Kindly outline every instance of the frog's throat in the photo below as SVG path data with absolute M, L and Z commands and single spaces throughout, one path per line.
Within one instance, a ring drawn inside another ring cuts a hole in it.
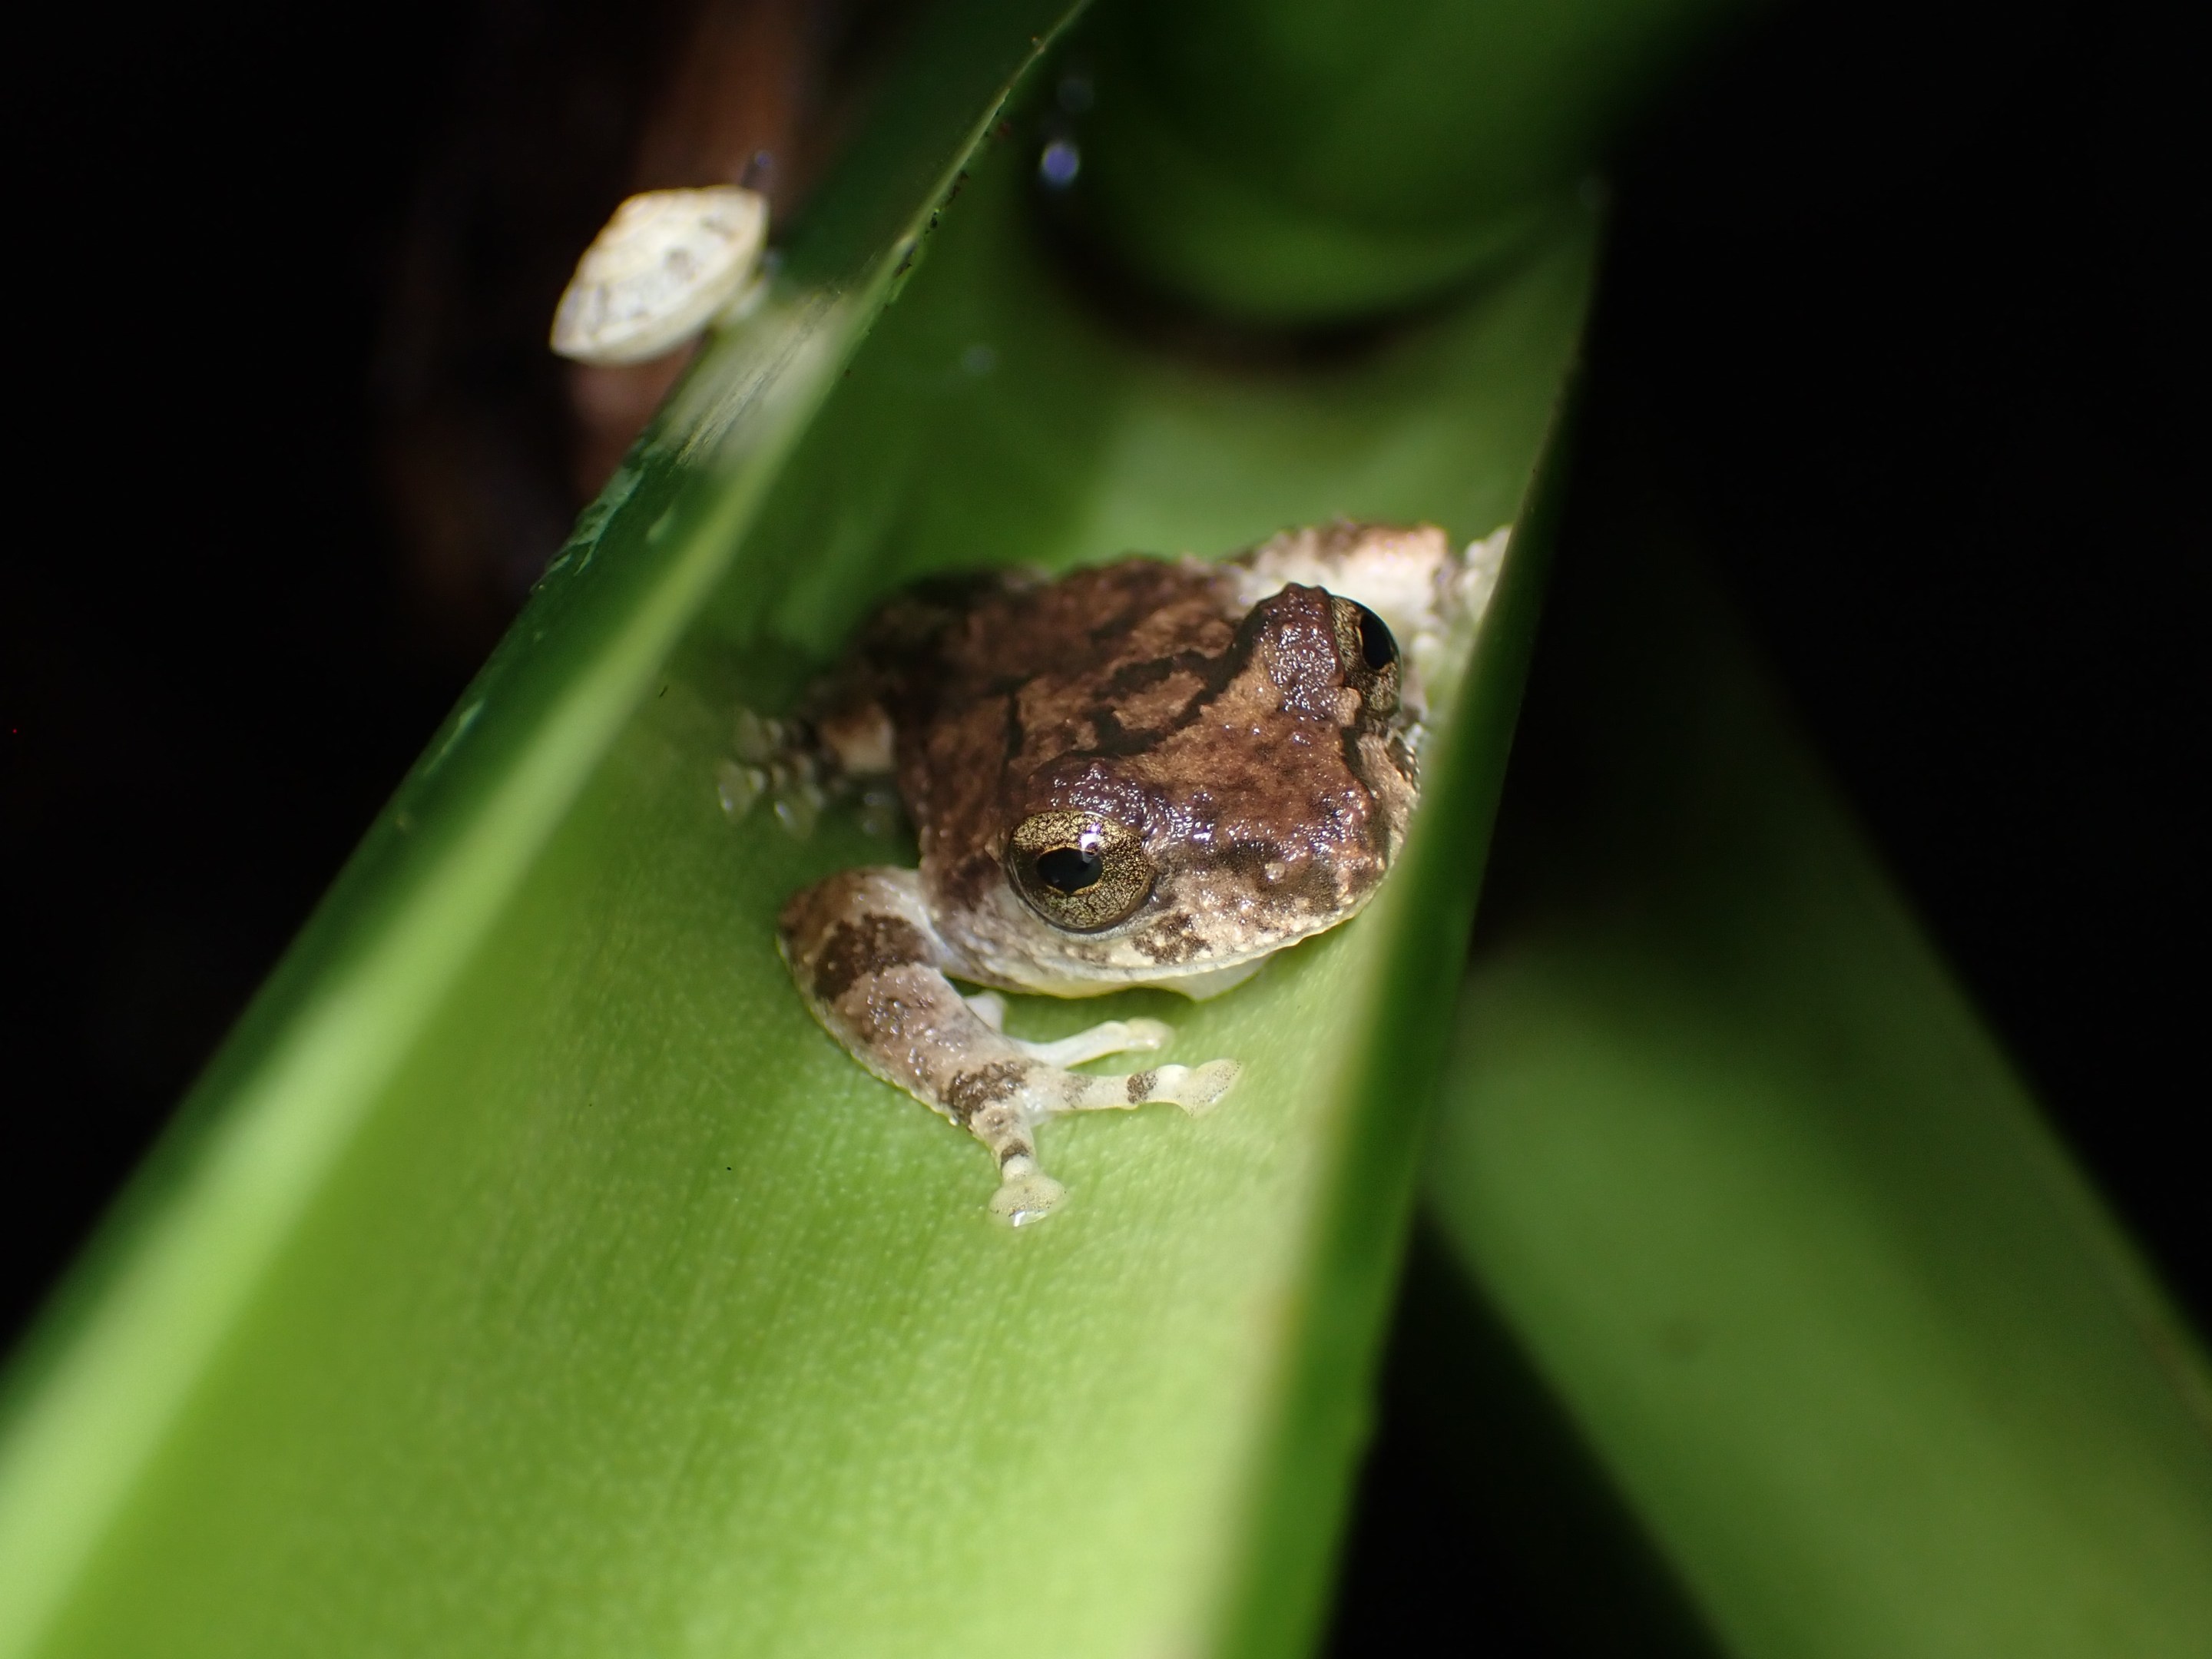
M 1174 991 L 1194 1000 L 1207 1000 L 1235 988 L 1256 975 L 1274 953 L 1270 952 L 1243 962 L 1177 976 L 1141 981 L 1148 988 Z
M 952 976 L 1020 994 L 1045 995 L 1073 1000 L 1106 995 L 1133 989 L 1158 989 L 1176 993 L 1194 1000 L 1206 1000 L 1233 989 L 1255 975 L 1276 951 L 1272 949 L 1237 963 L 1178 974 L 1162 970 L 1115 969 L 1100 975 L 1039 975 L 1023 980 L 966 969 L 957 965 L 946 969 Z

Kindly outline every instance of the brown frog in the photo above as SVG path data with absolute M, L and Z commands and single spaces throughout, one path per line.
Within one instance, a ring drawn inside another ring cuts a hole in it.
M 1243 982 L 1273 953 L 1348 920 L 1370 899 L 1398 854 L 1419 790 L 1418 759 L 1427 684 L 1454 669 L 1493 581 L 1504 532 L 1455 555 L 1441 530 L 1341 523 L 1287 533 L 1221 563 L 1134 558 L 1055 579 L 1012 572 L 913 592 L 878 611 L 843 665 L 791 722 L 740 721 L 740 766 L 726 766 L 725 803 L 772 793 L 787 823 L 805 819 L 826 794 L 890 781 L 919 834 L 921 867 L 846 870 L 793 896 L 779 918 L 779 946 L 814 1017 L 864 1066 L 973 1133 L 996 1158 L 1002 1182 L 990 1208 L 1015 1225 L 1046 1215 L 1064 1193 L 1037 1164 L 1036 1126 L 1055 1113 L 1171 1101 L 1194 1113 L 1212 1106 L 1238 1078 L 1233 1059 L 1093 1077 L 1068 1068 L 1112 1054 L 1161 1049 L 1172 1032 L 1158 1020 L 1110 1021 L 1055 1043 L 1007 1036 L 1000 990 L 1079 998 L 1142 985 L 1207 999 Z M 988 989 L 963 996 L 953 979 Z

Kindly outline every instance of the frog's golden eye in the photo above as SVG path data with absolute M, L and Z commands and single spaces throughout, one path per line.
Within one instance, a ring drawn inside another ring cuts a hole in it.
M 1349 684 L 1360 691 L 1369 708 L 1378 714 L 1389 714 L 1399 707 L 1402 683 L 1398 647 L 1391 630 L 1379 616 L 1357 601 L 1330 596 L 1339 653 Z
M 1031 815 L 1017 826 L 1008 844 L 1006 864 L 1017 890 L 1029 905 L 1054 926 L 1073 932 L 1094 932 L 1115 926 L 1135 913 L 1150 894 L 1155 874 L 1135 831 L 1108 817 L 1080 812 L 1056 811 Z

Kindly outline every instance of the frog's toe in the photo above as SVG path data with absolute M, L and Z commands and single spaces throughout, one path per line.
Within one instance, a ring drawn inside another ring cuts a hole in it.
M 1158 1051 L 1167 1047 L 1174 1036 L 1174 1028 L 1164 1021 L 1141 1018 L 1123 1022 L 1126 1033 L 1123 1051 Z
M 1045 1218 L 1063 1201 L 1066 1191 L 1061 1184 L 1042 1172 L 1030 1158 L 1018 1156 L 1008 1159 L 1002 1169 L 1002 1183 L 988 1204 L 990 1211 L 1010 1225 L 1018 1227 Z
M 796 722 L 765 718 L 741 707 L 737 713 L 732 741 L 735 758 L 720 761 L 715 772 L 717 795 L 726 813 L 734 821 L 744 821 L 757 802 L 767 801 L 777 823 L 795 839 L 808 839 L 833 794 L 836 776 L 807 729 Z
M 1193 1068 L 1160 1067 L 1162 1080 L 1152 1098 L 1170 1100 L 1194 1116 L 1211 1109 L 1231 1090 L 1240 1077 L 1243 1068 L 1238 1061 L 1221 1058 Z M 1169 1073 L 1180 1073 L 1170 1083 L 1165 1077 Z
M 1067 1097 L 1065 1101 L 1045 1109 L 1079 1110 L 1135 1107 L 1158 1102 L 1178 1104 L 1194 1115 L 1211 1109 L 1232 1086 L 1243 1070 L 1236 1060 L 1218 1060 L 1194 1068 L 1176 1065 L 1158 1066 L 1120 1077 L 1091 1079 L 1066 1073 Z
M 1120 1053 L 1156 1051 L 1166 1046 L 1173 1036 L 1173 1028 L 1157 1019 L 1139 1018 L 1102 1023 L 1073 1036 L 1053 1042 L 1016 1042 L 1015 1046 L 1033 1059 L 1054 1067 L 1066 1067 Z
M 733 820 L 742 821 L 769 787 L 769 775 L 760 768 L 725 759 L 718 763 L 716 769 L 717 795 L 723 810 Z

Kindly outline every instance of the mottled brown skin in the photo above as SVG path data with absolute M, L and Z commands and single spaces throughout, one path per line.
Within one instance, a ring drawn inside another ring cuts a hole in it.
M 1003 1172 L 999 1212 L 1018 1224 L 1048 1212 L 1060 1195 L 1057 1185 L 1036 1169 L 1033 1124 L 1041 1117 L 1066 1111 L 1122 1108 L 1164 1100 L 1203 1110 L 1234 1080 L 1234 1067 L 1161 1066 L 1128 1078 L 1083 1076 L 1065 1066 L 1109 1054 L 1158 1048 L 1168 1033 L 1154 1021 L 1109 1022 L 1062 1045 L 1027 1044 L 1001 1035 L 946 979 L 944 951 L 910 917 L 914 890 L 886 878 L 897 872 L 866 869 L 844 872 L 794 897 L 781 920 L 779 942 L 818 1020 L 874 1074 L 922 1099 L 986 1144 Z
M 1234 1063 L 1155 1066 L 1125 1078 L 1089 1078 L 1065 1068 L 1104 1053 L 1158 1048 L 1169 1033 L 1155 1022 L 1112 1023 L 1060 1045 L 1024 1044 L 997 1031 L 994 1005 L 963 999 L 947 976 L 1002 989 L 1084 996 L 1144 983 L 1210 996 L 1281 948 L 1345 921 L 1370 899 L 1401 847 L 1419 789 L 1413 746 L 1419 701 L 1378 617 L 1315 581 L 1279 580 L 1273 571 L 1383 580 L 1392 594 L 1447 593 L 1459 568 L 1439 532 L 1341 525 L 1283 538 L 1224 565 L 1133 559 L 1050 580 L 1017 573 L 911 592 L 880 611 L 794 730 L 817 751 L 805 764 L 832 781 L 890 764 L 920 839 L 921 869 L 849 871 L 795 896 L 781 916 L 779 940 L 810 1008 L 863 1064 L 976 1133 L 998 1155 L 1006 1183 L 994 1207 L 1017 1222 L 1048 1211 L 1060 1189 L 1035 1168 L 1034 1121 L 1054 1112 L 1170 1100 L 1200 1109 L 1234 1081 Z M 1134 907 L 1104 927 L 1072 926 L 1039 883 L 1035 825 L 1066 821 L 1112 832 L 1120 874 Z
M 1042 584 L 1018 579 L 975 589 L 960 606 L 907 600 L 871 632 L 867 694 L 888 713 L 896 733 L 897 786 L 920 834 L 922 882 L 940 929 L 972 959 L 981 981 L 1017 990 L 1036 983 L 1020 959 L 1043 924 L 1007 891 L 1004 861 L 1010 830 L 1029 814 L 1068 809 L 1103 813 L 1136 829 L 1158 875 L 1151 898 L 1131 921 L 1103 934 L 1059 934 L 1053 946 L 1066 959 L 1105 970 L 1099 991 L 1200 962 L 1216 967 L 1261 955 L 1341 920 L 1371 894 L 1397 849 L 1417 792 L 1414 769 L 1396 714 L 1375 712 L 1348 683 L 1327 593 L 1296 585 L 1241 614 L 1231 582 L 1218 567 L 1133 560 Z

